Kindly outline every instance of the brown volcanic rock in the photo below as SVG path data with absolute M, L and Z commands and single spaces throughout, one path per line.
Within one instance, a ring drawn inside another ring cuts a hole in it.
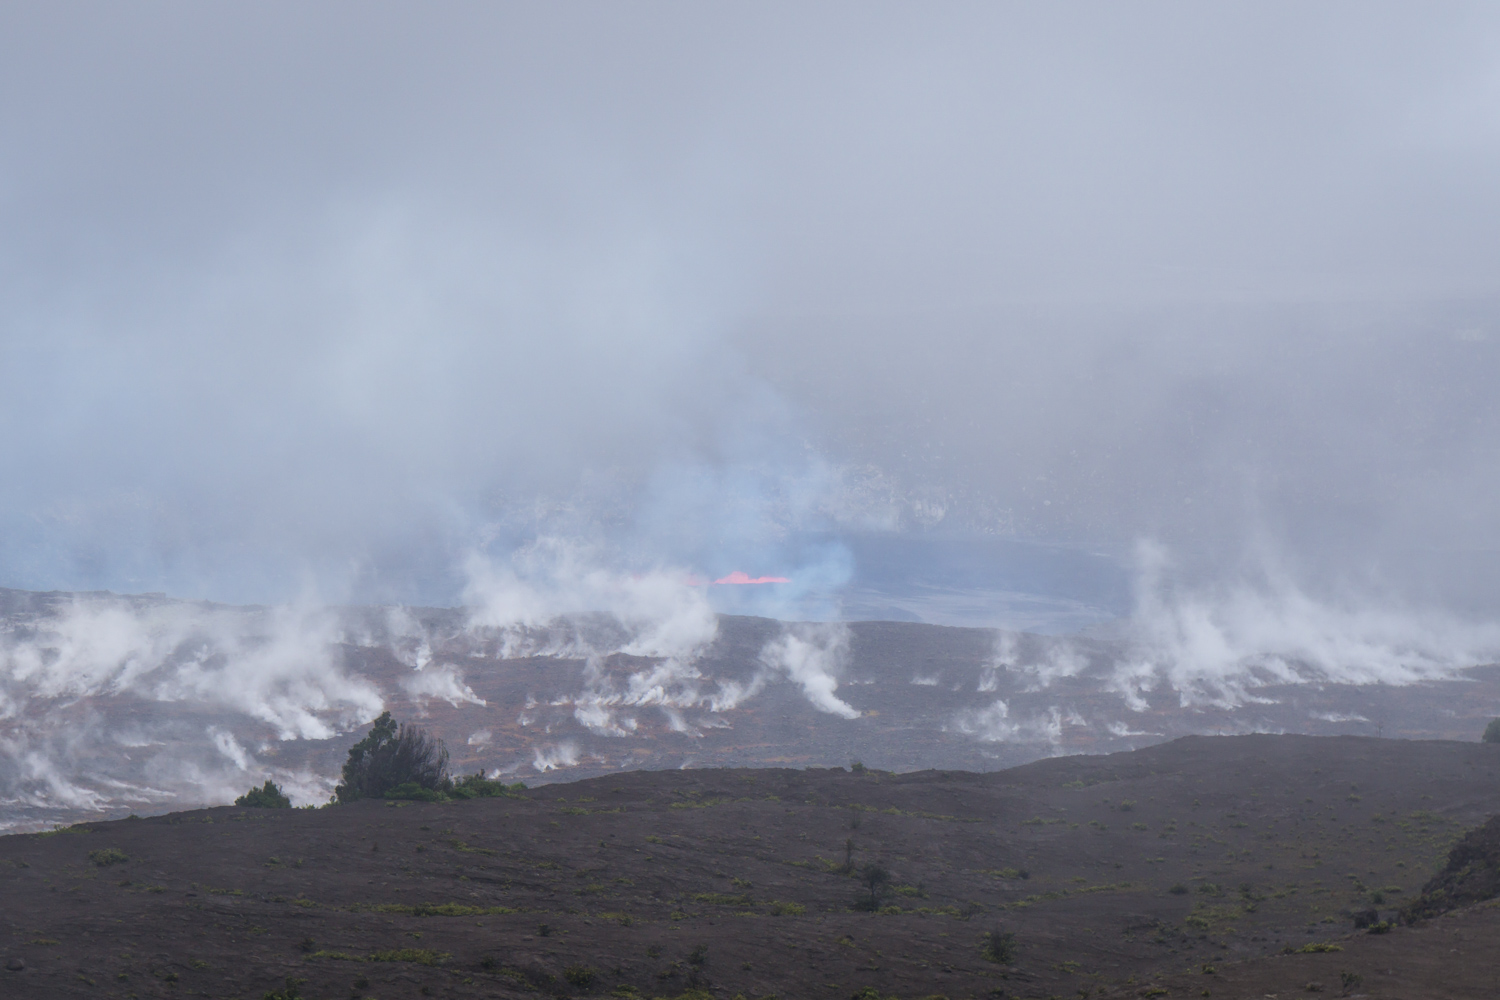
M 1311 968 L 1334 996 L 1341 967 L 1372 983 L 1382 968 L 1412 977 L 1437 941 L 1469 963 L 1494 958 L 1493 935 L 1460 945 L 1444 923 L 1351 938 L 1350 913 L 1369 906 L 1373 894 L 1414 894 L 1463 829 L 1500 810 L 1500 747 L 1481 744 L 1284 736 L 1192 738 L 1116 756 L 1056 758 L 997 773 L 715 769 L 624 773 L 526 791 L 521 797 L 438 804 L 363 802 L 314 810 L 211 809 L 0 839 L 0 955 L 24 958 L 26 969 L 5 975 L 4 996 L 259 997 L 293 979 L 304 998 L 434 996 L 849 997 L 866 988 L 904 998 L 1131 996 L 1160 987 L 1176 995 L 1250 996 L 1219 985 Z M 843 866 L 852 839 L 854 868 L 876 861 L 892 873 L 892 889 L 876 914 L 854 909 L 860 887 Z M 1016 934 L 1017 960 L 1007 967 L 986 960 L 981 947 L 992 928 Z M 1281 956 L 1281 950 L 1334 940 L 1345 951 Z M 1460 986 L 1478 981 L 1450 964 L 1443 973 Z

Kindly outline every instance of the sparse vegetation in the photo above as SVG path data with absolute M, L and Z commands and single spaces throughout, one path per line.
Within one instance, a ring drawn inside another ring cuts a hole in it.
M 377 951 L 371 953 L 367 960 L 373 962 L 401 962 L 432 966 L 440 964 L 451 957 L 448 953 L 427 949 L 402 948 Z
M 181 975 L 175 994 L 218 992 L 254 1000 L 302 962 L 309 998 L 491 995 L 680 997 L 711 988 L 716 996 L 847 996 L 863 986 L 913 1000 L 940 988 L 953 997 L 1139 996 L 1162 987 L 1173 996 L 1260 996 L 1256 953 L 1301 952 L 1272 962 L 1291 985 L 1319 979 L 1338 996 L 1338 969 L 1396 968 L 1417 941 L 1440 941 L 1447 956 L 1451 919 L 1371 940 L 1392 928 L 1389 907 L 1414 897 L 1425 873 L 1460 830 L 1455 803 L 1483 801 L 1487 753 L 1469 743 L 1414 748 L 1429 779 L 1390 789 L 1365 780 L 1367 764 L 1326 779 L 1306 776 L 1326 761 L 1297 748 L 1295 782 L 1240 761 L 1276 741 L 1261 736 L 1235 757 L 1211 742 L 1188 755 L 1160 746 L 1142 770 L 1128 759 L 1040 764 L 1041 777 L 921 779 L 879 771 L 859 780 L 831 770 L 755 772 L 757 797 L 712 810 L 670 811 L 673 802 L 719 800 L 748 779 L 733 769 L 620 775 L 503 799 L 435 806 L 335 809 L 309 814 L 243 808 L 191 812 L 123 824 L 96 822 L 86 847 L 73 837 L 0 839 L 0 899 L 22 884 L 57 913 L 13 935 L 28 962 L 52 964 L 142 996 L 166 993 L 165 974 Z M 184 915 L 161 924 L 179 938 L 133 960 L 102 938 L 131 913 Z M 1113 804 L 1089 787 L 1058 791 L 1084 764 L 1119 770 Z M 63 922 L 81 902 L 105 919 L 87 942 Z M 921 805 L 983 819 L 979 828 L 929 823 Z M 105 870 L 84 859 L 90 848 L 128 852 L 132 862 Z M 1129 816 L 1117 813 L 1120 790 L 1140 801 Z M 254 968 L 249 986 L 213 988 Z M 1462 931 L 1496 919 L 1482 906 Z M 1235 767 L 1243 767 L 1259 785 L 1234 785 Z M 594 972 L 586 987 L 565 973 L 575 967 Z M 1390 966 L 1370 964 L 1376 950 L 1393 954 Z M 173 867 L 188 844 L 196 863 Z M 1357 776 L 1363 803 L 1345 799 Z M 850 817 L 864 817 L 864 832 L 850 834 Z M 1334 758 L 1344 749 L 1335 743 L 1315 752 Z M 641 953 L 654 941 L 663 947 L 655 960 Z M 1064 820 L 1020 826 L 1030 816 Z M 358 972 L 375 985 L 350 988 Z M 1137 818 L 1150 833 L 1125 830 Z M 1155 839 L 1173 825 L 1177 839 Z
M 89 852 L 88 857 L 93 864 L 99 867 L 106 867 L 117 864 L 128 862 L 129 858 L 125 853 L 117 848 L 111 847 Z

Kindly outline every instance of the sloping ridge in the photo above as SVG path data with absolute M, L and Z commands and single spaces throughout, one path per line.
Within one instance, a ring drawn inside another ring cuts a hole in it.
M 1403 909 L 1401 917 L 1408 922 L 1433 917 L 1458 908 L 1500 897 L 1500 816 L 1494 816 L 1483 824 L 1469 831 L 1451 850 L 1445 868 L 1424 886 L 1420 897 Z

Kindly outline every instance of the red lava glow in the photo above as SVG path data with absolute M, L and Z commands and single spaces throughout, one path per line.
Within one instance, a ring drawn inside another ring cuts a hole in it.
M 764 576 L 752 578 L 743 571 L 737 570 L 712 582 L 717 585 L 753 585 L 779 583 L 786 583 L 790 582 L 789 578 L 783 577 Z

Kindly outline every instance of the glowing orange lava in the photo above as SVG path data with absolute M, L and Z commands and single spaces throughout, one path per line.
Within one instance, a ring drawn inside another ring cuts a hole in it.
M 717 585 L 752 585 L 790 582 L 789 578 L 783 577 L 762 576 L 753 578 L 744 572 L 737 570 L 712 582 Z

